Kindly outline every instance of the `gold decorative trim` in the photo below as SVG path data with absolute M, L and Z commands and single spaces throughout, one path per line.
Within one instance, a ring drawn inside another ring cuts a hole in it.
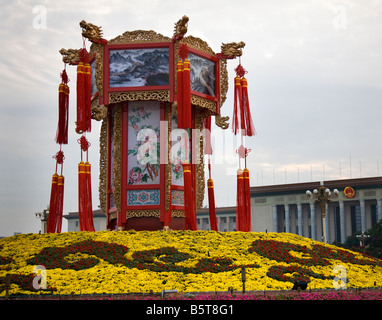
M 205 185 L 204 162 L 204 136 L 200 134 L 199 139 L 199 154 L 196 155 L 199 156 L 199 160 L 195 166 L 196 171 L 195 175 L 196 185 L 196 214 L 202 206 L 204 198 L 205 189 Z M 203 120 L 200 112 L 197 112 L 195 119 L 195 127 L 200 130 L 200 133 L 203 129 Z M 196 147 L 198 146 L 198 141 L 195 141 Z
M 94 41 L 101 40 L 102 38 L 103 33 L 101 27 L 95 25 L 91 23 L 89 23 L 84 20 L 82 20 L 79 24 L 82 29 L 82 36 L 88 39 L 93 42 Z
M 220 106 L 221 108 L 226 100 L 226 99 L 229 86 L 228 76 L 227 61 L 228 60 L 222 59 L 220 61 L 219 59 L 220 69 Z
M 59 50 L 59 53 L 63 56 L 62 59 L 63 62 L 68 64 L 71 65 L 76 65 L 78 64 L 80 60 L 79 51 L 81 49 L 67 49 L 63 48 Z
M 94 119 L 97 121 L 99 121 L 106 118 L 107 116 L 107 111 L 108 111 L 107 107 L 103 105 L 99 106 L 98 103 L 99 100 L 98 99 L 94 99 L 92 102 L 91 109 L 92 115 L 92 119 Z
M 213 114 L 217 113 L 216 112 L 216 102 L 194 95 L 191 95 L 191 104 L 194 105 L 198 106 L 202 108 L 208 109 Z
M 167 136 L 168 138 L 166 144 L 167 142 L 167 163 L 165 166 L 166 170 L 165 171 L 165 212 L 169 211 L 171 200 L 171 186 L 172 178 L 171 173 L 172 175 L 171 160 L 171 140 L 172 118 L 172 114 L 171 107 L 170 103 L 166 103 L 166 119 L 168 127 L 167 130 Z
M 229 121 L 229 116 L 221 116 L 221 114 L 215 116 L 215 124 L 221 128 L 225 130 L 226 128 L 227 130 L 229 126 L 228 119 Z
M 96 84 L 99 95 L 99 97 L 103 97 L 103 72 L 104 68 L 103 55 L 103 50 L 99 50 L 96 54 L 95 59 L 96 59 L 95 66 L 96 72 L 95 76 Z
M 188 23 L 189 19 L 190 18 L 185 15 L 175 23 L 173 38 L 173 39 L 178 40 L 182 39 L 187 32 L 188 28 Z
M 160 210 L 158 209 L 154 209 L 156 210 L 126 210 L 126 219 L 138 217 L 160 217 Z
M 115 113 L 114 120 L 114 130 L 113 134 L 114 150 L 114 157 L 113 180 L 113 192 L 117 210 L 121 213 L 121 186 L 122 176 L 121 178 L 122 170 L 122 106 L 118 105 Z
M 197 37 L 195 37 L 191 35 L 188 36 L 183 38 L 185 43 L 190 47 L 194 49 L 205 53 L 210 55 L 215 56 L 215 53 L 205 41 Z
M 184 218 L 184 211 L 182 210 L 172 210 L 172 217 Z
M 117 219 L 117 211 L 112 211 L 114 212 L 110 212 L 109 215 L 109 221 L 111 221 L 115 219 Z
M 225 56 L 233 58 L 239 57 L 242 55 L 242 51 L 245 46 L 245 42 L 241 41 L 237 43 L 236 42 L 226 43 L 222 43 L 221 47 L 221 51 Z
M 120 92 L 113 92 L 109 93 L 109 103 L 116 103 L 125 101 L 152 100 L 168 102 L 170 101 L 170 94 L 169 90 L 159 90 L 157 91 L 142 91 Z
M 146 43 L 167 42 L 171 42 L 171 38 L 162 35 L 152 30 L 146 31 L 148 30 L 137 30 L 133 31 L 127 31 L 120 35 L 115 38 L 108 41 L 108 44 L 123 44 L 138 43 L 136 42 L 142 43 Z
M 101 210 L 105 213 L 107 212 L 107 195 L 108 191 L 107 189 L 108 181 L 107 177 L 108 167 L 108 160 L 107 162 L 108 154 L 108 116 L 102 122 L 100 132 L 100 137 L 99 141 L 100 145 L 100 149 L 99 172 L 99 197 Z
M 103 54 L 104 50 L 103 49 L 103 45 L 102 45 L 98 43 L 92 43 L 89 54 L 91 57 L 94 53 L 95 55 L 95 77 L 97 89 L 100 97 L 104 96 L 103 95 L 103 68 L 104 70 Z

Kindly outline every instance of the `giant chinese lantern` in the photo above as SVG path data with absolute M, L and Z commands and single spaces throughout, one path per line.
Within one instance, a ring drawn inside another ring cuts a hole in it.
M 80 23 L 83 30 L 82 35 L 92 42 L 89 52 L 88 61 L 91 67 L 91 118 L 102 122 L 100 136 L 100 178 L 99 191 L 101 208 L 107 215 L 107 228 L 121 230 L 196 229 L 196 214 L 203 202 L 205 189 L 204 168 L 204 125 L 209 117 L 214 117 L 216 125 L 224 129 L 228 128 L 227 117 L 221 116 L 221 107 L 225 100 L 228 86 L 227 60 L 240 56 L 244 43 L 222 44 L 222 53 L 215 53 L 204 40 L 187 35 L 188 17 L 184 16 L 175 25 L 173 37 L 169 38 L 153 31 L 128 31 L 110 40 L 103 39 L 100 28 L 84 21 Z M 65 59 L 71 59 L 77 66 L 83 59 L 82 50 L 62 50 Z

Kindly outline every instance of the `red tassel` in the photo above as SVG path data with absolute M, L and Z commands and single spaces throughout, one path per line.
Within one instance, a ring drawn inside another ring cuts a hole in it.
M 246 227 L 244 231 L 249 232 L 251 231 L 251 205 L 250 190 L 250 186 L 249 171 L 246 167 L 243 172 L 244 184 L 244 191 L 245 217 L 245 225 Z
M 65 176 L 61 175 L 58 177 L 57 184 L 57 206 L 55 226 L 55 232 L 57 233 L 61 233 L 62 223 L 63 211 L 63 207 L 64 187 L 64 177 Z
M 52 182 L 50 200 L 49 209 L 48 222 L 47 229 L 47 233 L 53 233 L 55 232 L 56 214 L 57 192 L 57 184 L 58 174 L 54 173 L 52 177 Z
M 183 169 L 184 191 L 184 195 L 185 201 L 184 205 L 185 211 L 185 229 L 188 230 L 197 230 L 196 217 L 194 200 L 193 193 L 192 181 L 191 168 L 191 164 L 189 163 L 183 163 Z
M 245 135 L 248 136 L 253 136 L 255 133 L 255 128 L 253 123 L 249 105 L 248 91 L 247 88 L 247 81 L 245 77 L 244 76 L 241 80 L 242 92 L 242 97 L 243 113 L 245 116 Z
M 91 183 L 91 166 L 89 162 L 85 162 L 81 161 L 78 165 L 78 180 L 79 196 L 78 201 L 79 207 L 79 211 L 80 231 L 95 231 L 93 217 L 92 206 Z
M 91 128 L 91 72 L 91 68 L 89 64 L 89 55 L 85 48 L 80 50 L 80 61 L 77 67 L 77 126 L 76 131 L 80 133 L 85 132 L 90 132 Z
M 59 87 L 59 114 L 57 130 L 56 135 L 56 143 L 61 144 L 68 144 L 68 126 L 69 110 L 68 112 L 69 106 L 69 87 L 67 86 L 68 80 L 69 82 L 65 69 L 64 69 L 61 75 L 62 81 Z
M 236 223 L 236 230 L 239 231 L 245 231 L 246 226 L 246 222 L 244 218 L 245 212 L 245 207 L 244 209 L 245 204 L 244 195 L 244 185 L 243 172 L 240 168 L 237 172 L 237 202 Z
M 87 217 L 89 230 L 87 231 L 95 231 L 93 218 L 92 203 L 91 184 L 91 166 L 89 162 L 85 163 L 86 178 L 87 200 L 86 198 L 87 208 Z
M 85 165 L 83 161 L 81 161 L 78 165 L 78 185 L 79 197 L 78 199 L 79 213 L 80 231 L 87 231 L 88 229 L 86 215 L 87 217 L 87 207 L 86 202 L 87 196 L 86 175 L 86 170 Z
M 80 231 L 94 231 L 93 215 L 92 208 L 91 182 L 91 166 L 87 160 L 85 164 L 82 160 L 83 158 L 82 153 L 86 151 L 86 160 L 87 158 L 87 154 L 90 144 L 83 134 L 80 139 L 77 140 L 81 147 L 81 161 L 78 165 L 78 203 L 79 209 Z
M 85 89 L 84 82 L 85 84 L 84 73 L 84 66 L 83 62 L 79 62 L 77 66 L 77 85 L 76 83 L 77 89 L 77 116 L 76 127 L 76 131 L 81 133 L 85 127 L 85 123 L 84 114 L 83 110 L 85 105 Z
M 177 128 L 183 128 L 183 63 L 180 59 L 177 64 Z
M 53 174 L 52 180 L 51 195 L 50 197 L 49 212 L 47 230 L 48 233 L 61 232 L 62 219 L 63 207 L 63 202 L 64 188 L 63 186 L 64 182 L 64 178 L 62 175 L 63 168 L 64 154 L 61 150 L 52 157 L 56 160 L 56 173 Z M 59 177 L 57 173 L 58 165 L 61 165 L 61 174 Z
M 239 132 L 239 117 L 240 107 L 240 103 L 242 99 L 241 94 L 241 81 L 240 77 L 236 76 L 235 78 L 234 95 L 234 105 L 232 125 L 232 129 L 234 134 L 237 135 Z
M 85 87 L 85 130 L 83 131 L 90 132 L 91 130 L 91 67 L 88 61 L 84 66 Z
M 210 226 L 211 230 L 216 231 L 218 231 L 216 215 L 215 201 L 214 196 L 214 188 L 213 181 L 212 179 L 208 179 L 207 182 L 208 192 L 209 212 L 210 222 Z
M 191 118 L 191 104 L 190 73 L 190 62 L 187 58 L 183 63 L 183 128 L 191 128 L 192 123 Z

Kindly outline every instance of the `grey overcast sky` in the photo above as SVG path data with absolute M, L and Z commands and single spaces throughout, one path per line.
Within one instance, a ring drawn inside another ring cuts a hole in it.
M 300 0 L 185 1 L 147 0 L 134 1 L 100 0 L 84 1 L 2 0 L 0 6 L 0 35 L 1 39 L 0 62 L 0 236 L 11 235 L 15 232 L 39 232 L 40 224 L 33 213 L 45 209 L 49 201 L 51 177 L 56 163 L 51 157 L 59 150 L 54 141 L 57 123 L 57 90 L 63 65 L 58 50 L 62 48 L 78 48 L 83 44 L 78 23 L 83 19 L 103 27 L 104 38 L 110 39 L 125 32 L 139 29 L 155 31 L 167 36 L 172 36 L 174 23 L 185 14 L 190 17 L 188 34 L 202 38 L 218 53 L 222 42 L 246 41 L 242 63 L 248 71 L 249 97 L 257 135 L 245 141 L 252 151 L 248 159 L 252 186 L 341 178 L 376 176 L 382 172 L 381 140 L 382 136 L 382 1 Z M 216 146 L 213 170 L 217 206 L 235 205 L 237 159 L 235 155 L 235 140 L 232 135 L 214 128 L 217 137 L 225 136 L 223 146 Z M 77 165 L 80 155 L 77 135 L 74 131 L 75 107 L 75 68 L 68 67 L 71 88 L 69 142 L 63 149 L 65 153 L 64 174 L 66 178 L 64 212 L 77 211 Z M 99 123 L 94 121 L 92 133 L 88 135 L 91 143 L 89 154 L 92 170 L 94 209 L 98 206 Z M 234 69 L 239 61 L 231 60 L 228 64 L 230 79 L 228 98 L 222 109 L 224 115 L 232 116 Z

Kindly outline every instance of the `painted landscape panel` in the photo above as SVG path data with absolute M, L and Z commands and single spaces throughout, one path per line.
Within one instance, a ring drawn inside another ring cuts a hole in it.
M 192 53 L 190 53 L 188 57 L 191 65 L 190 75 L 191 79 L 191 90 L 199 92 L 210 96 L 215 97 L 215 62 L 201 57 Z
M 109 61 L 109 88 L 130 87 L 155 86 L 164 86 L 169 85 L 169 48 L 145 48 L 143 49 L 132 49 L 110 50 Z

